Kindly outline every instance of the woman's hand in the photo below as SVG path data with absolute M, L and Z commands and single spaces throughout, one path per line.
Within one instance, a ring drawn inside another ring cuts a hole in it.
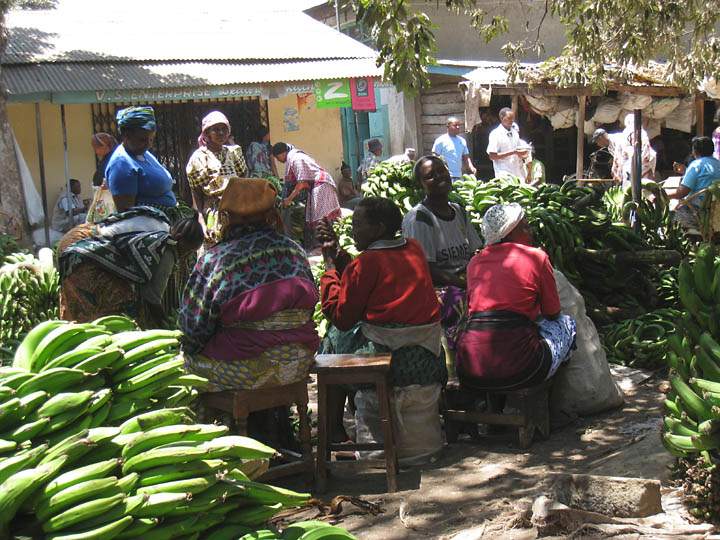
M 281 206 L 284 208 L 287 208 L 292 204 L 293 200 L 290 196 L 286 198 L 281 202 Z

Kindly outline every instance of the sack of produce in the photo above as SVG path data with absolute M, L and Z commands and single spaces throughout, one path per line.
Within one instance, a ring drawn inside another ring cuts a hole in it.
M 570 359 L 560 367 L 554 377 L 550 404 L 552 417 L 573 417 L 577 415 L 593 414 L 621 406 L 624 401 L 621 391 L 613 380 L 602 344 L 594 324 L 586 314 L 584 299 L 577 289 L 573 286 L 561 272 L 555 269 L 555 277 L 563 314 L 569 315 L 575 319 L 577 325 L 576 350 L 572 352 Z
M 401 465 L 418 465 L 429 462 L 430 458 L 442 449 L 443 443 L 439 414 L 439 403 L 441 388 L 439 384 L 433 385 L 416 385 L 394 388 L 391 395 L 391 406 L 398 459 Z M 357 443 L 377 443 L 383 441 L 382 428 L 380 421 L 377 394 L 374 389 L 358 391 L 355 396 Z M 361 457 L 374 459 L 380 457 L 381 453 L 371 452 L 361 452 Z

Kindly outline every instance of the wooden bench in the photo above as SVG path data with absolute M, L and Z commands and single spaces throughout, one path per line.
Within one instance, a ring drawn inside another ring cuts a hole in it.
M 507 392 L 479 392 L 463 388 L 457 383 L 449 383 L 445 391 L 443 413 L 447 442 L 456 442 L 462 424 L 481 424 L 518 427 L 519 446 L 524 449 L 530 448 L 536 431 L 545 440 L 550 434 L 549 392 L 552 381 L 546 381 L 541 384 L 533 387 Z M 520 409 L 518 414 L 504 414 L 493 408 L 494 397 L 505 397 Z M 469 407 L 453 405 L 464 400 L 471 400 L 486 393 L 486 401 L 489 405 L 489 411 L 477 411 Z
M 389 382 L 391 355 L 364 355 L 334 354 L 332 355 L 318 355 L 314 366 L 311 371 L 317 373 L 318 401 L 318 444 L 316 462 L 316 490 L 320 493 L 325 492 L 332 451 L 355 451 L 384 450 L 384 462 L 376 460 L 362 460 L 366 466 L 375 466 L 385 464 L 388 492 L 397 492 L 397 473 L 398 467 L 390 405 Z M 327 386 L 332 385 L 357 385 L 359 384 L 374 384 L 376 389 L 379 405 L 379 413 L 383 434 L 383 443 L 351 444 L 335 444 L 330 441 L 330 420 L 328 416 L 328 407 Z
M 311 442 L 311 433 L 307 409 L 308 399 L 307 382 L 303 380 L 287 385 L 269 387 L 252 390 L 247 390 L 216 392 L 201 394 L 204 405 L 209 408 L 231 413 L 236 424 L 238 433 L 247 436 L 248 417 L 251 412 L 261 411 L 277 407 L 296 405 L 299 418 L 299 432 L 302 454 L 298 455 L 294 452 L 284 449 L 278 449 L 285 463 L 272 467 L 261 477 L 261 481 L 269 481 L 295 474 L 305 474 L 307 480 L 311 485 L 313 480 L 314 463 Z

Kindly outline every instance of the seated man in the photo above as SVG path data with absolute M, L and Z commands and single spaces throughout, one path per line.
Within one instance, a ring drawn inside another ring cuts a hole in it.
M 71 194 L 67 195 L 67 187 L 63 187 L 53 210 L 51 226 L 54 230 L 64 233 L 67 232 L 74 226 L 85 222 L 87 209 L 85 204 L 79 197 L 82 188 L 79 180 L 71 178 L 70 183 Z
M 710 138 L 705 136 L 699 136 L 692 139 L 692 154 L 695 159 L 690 163 L 685 172 L 679 186 L 675 191 L 668 194 L 669 198 L 680 200 L 675 212 L 675 218 L 684 228 L 695 228 L 699 226 L 698 211 L 703 201 L 704 195 L 692 196 L 720 179 L 720 160 L 713 157 L 713 144 Z
M 483 232 L 487 246 L 471 259 L 467 271 L 469 317 L 467 326 L 458 339 L 457 352 L 457 370 L 461 385 L 481 391 L 495 390 L 510 391 L 538 385 L 553 375 L 561 363 L 567 359 L 575 338 L 576 328 L 574 319 L 562 314 L 552 267 L 548 255 L 540 249 L 532 247 L 532 233 L 520 204 L 498 204 L 488 209 L 483 219 Z

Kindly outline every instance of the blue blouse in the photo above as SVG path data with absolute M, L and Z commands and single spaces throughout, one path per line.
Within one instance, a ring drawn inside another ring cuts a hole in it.
M 126 150 L 122 143 L 115 150 L 109 160 L 105 172 L 111 194 L 121 196 L 134 195 L 136 199 L 135 205 L 157 205 L 171 207 L 177 206 L 177 201 L 172 189 L 173 181 L 169 171 L 160 164 L 154 155 L 147 151 L 138 156 L 131 156 Z

